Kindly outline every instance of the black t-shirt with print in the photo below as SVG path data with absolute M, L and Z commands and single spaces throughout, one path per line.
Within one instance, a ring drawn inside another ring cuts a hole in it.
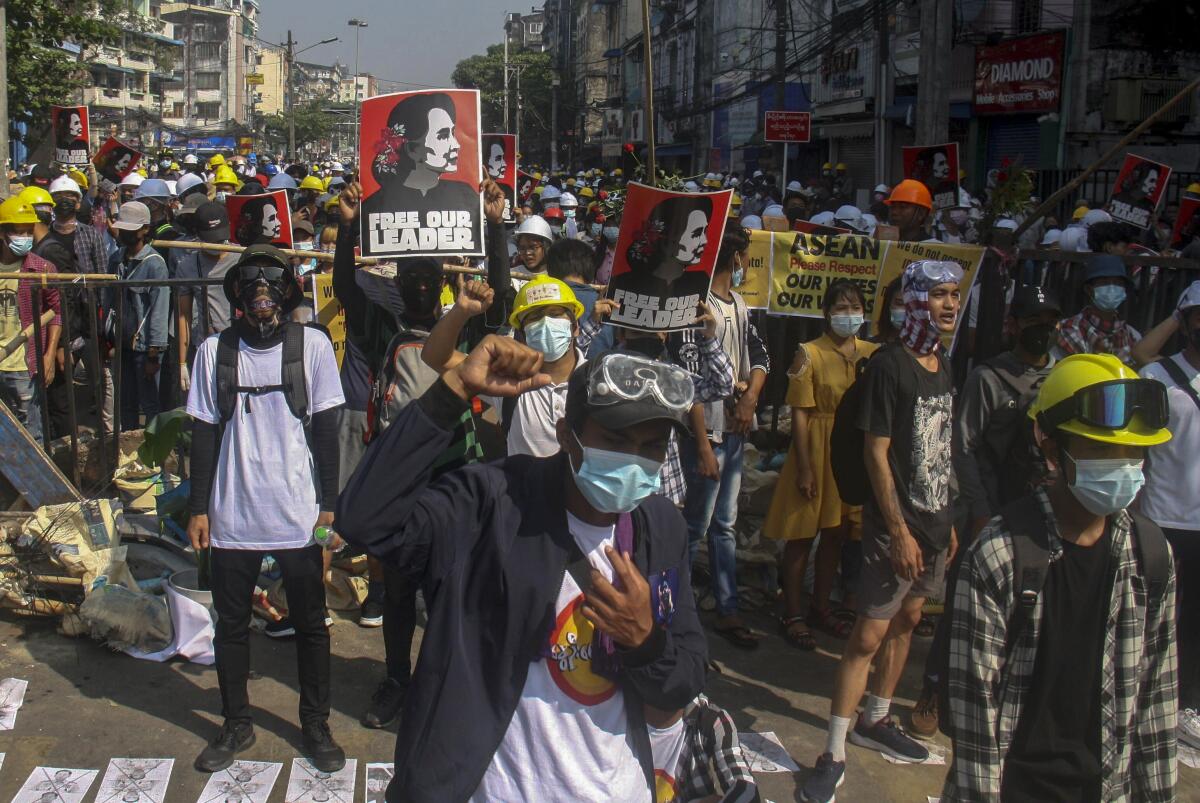
M 1101 798 L 1101 666 L 1108 614 L 1114 579 L 1111 569 L 1112 534 L 1110 526 L 1093 546 L 1083 547 L 1064 541 L 1062 557 L 1050 564 L 1042 593 L 1043 612 L 1033 673 L 1002 774 L 1002 801 L 1045 801 L 1049 803 L 1090 803 Z
M 952 379 L 948 363 L 942 358 L 938 372 L 930 372 L 902 345 L 896 343 L 883 348 L 871 359 L 859 381 L 864 383 L 856 424 L 863 432 L 890 438 L 889 463 L 901 510 L 911 533 L 925 548 L 939 552 L 948 547 L 952 524 L 952 510 L 950 501 L 952 416 Z M 878 504 L 872 494 L 865 507 L 865 513 L 881 531 L 887 530 Z

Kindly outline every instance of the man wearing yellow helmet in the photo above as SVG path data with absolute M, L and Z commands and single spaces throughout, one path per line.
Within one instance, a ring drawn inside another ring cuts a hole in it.
M 1157 525 L 1129 508 L 1142 486 L 1145 450 L 1169 441 L 1167 392 L 1159 381 L 1142 379 L 1111 354 L 1078 354 L 1062 359 L 1047 377 L 1029 411 L 1040 448 L 1058 476 L 1053 484 L 1003 509 L 962 553 L 952 600 L 948 665 L 947 723 L 955 748 L 942 799 L 946 801 L 1019 800 L 1174 800 L 1176 780 L 1175 575 L 1167 542 Z

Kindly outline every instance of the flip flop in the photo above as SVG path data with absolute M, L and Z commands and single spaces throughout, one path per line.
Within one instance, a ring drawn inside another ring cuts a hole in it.
M 759 645 L 759 638 L 747 627 L 743 624 L 735 624 L 729 626 L 721 627 L 714 625 L 714 631 L 739 649 L 750 650 L 756 649 Z
M 808 629 L 803 616 L 796 616 L 792 617 L 780 617 L 781 636 L 792 646 L 804 651 L 814 651 L 817 645 L 814 636 Z M 793 625 L 804 625 L 804 632 L 797 633 L 793 630 Z

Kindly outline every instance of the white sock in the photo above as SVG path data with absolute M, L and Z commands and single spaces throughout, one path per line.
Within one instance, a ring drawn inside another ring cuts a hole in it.
M 851 726 L 852 719 L 848 717 L 830 716 L 826 748 L 826 752 L 831 753 L 834 761 L 842 762 L 846 760 L 845 745 L 847 734 Z
M 869 694 L 863 713 L 864 722 L 868 725 L 873 725 L 888 716 L 889 711 L 892 700 L 889 698 L 879 698 L 873 694 Z

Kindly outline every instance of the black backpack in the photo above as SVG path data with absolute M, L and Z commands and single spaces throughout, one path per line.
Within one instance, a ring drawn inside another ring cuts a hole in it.
M 252 397 L 278 391 L 282 392 L 292 414 L 303 422 L 307 431 L 309 420 L 309 403 L 304 364 L 304 334 L 306 326 L 295 323 L 287 323 L 284 328 L 281 374 L 281 383 L 277 385 L 261 386 L 243 386 L 239 384 L 238 373 L 239 335 L 235 327 L 229 327 L 218 335 L 216 368 L 217 402 L 222 430 L 233 415 L 239 398 L 244 393 L 247 410 L 251 409 Z
M 1031 393 L 1026 394 L 1019 388 L 1017 378 L 1004 369 L 997 358 L 980 364 L 999 380 L 1009 398 L 992 413 L 992 426 L 1006 426 L 1014 430 L 1002 448 L 985 436 L 980 446 L 987 453 L 995 471 L 1000 505 L 1005 505 L 1026 496 L 1038 488 L 1052 483 L 1054 474 L 1037 444 L 1032 420 L 1026 414 L 1041 384 L 1041 379 L 1035 383 Z
M 999 513 L 1011 535 L 1016 603 L 1013 613 L 1007 624 L 1005 640 L 1005 656 L 1009 655 L 1031 621 L 1033 612 L 1045 582 L 1050 562 L 1048 538 L 1041 506 L 1028 496 L 1007 506 Z M 1146 585 L 1148 613 L 1161 605 L 1168 583 L 1171 565 L 1171 558 L 1165 535 L 1159 526 L 1139 512 L 1129 509 L 1132 522 L 1131 534 L 1138 564 Z M 945 637 L 934 641 L 938 654 L 932 657 L 932 665 L 937 667 L 939 726 L 943 733 L 951 739 L 955 738 L 950 720 L 949 682 L 950 630 L 959 564 L 957 560 L 948 589 L 943 619 L 939 626 L 946 628 Z

